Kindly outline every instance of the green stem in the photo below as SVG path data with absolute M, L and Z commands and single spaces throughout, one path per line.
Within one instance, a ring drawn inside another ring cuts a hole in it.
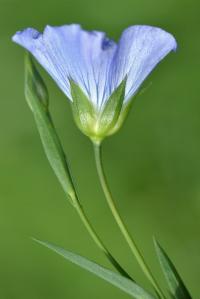
M 122 219 L 118 211 L 109 188 L 107 182 L 103 167 L 102 160 L 101 149 L 101 145 L 97 144 L 94 143 L 94 150 L 96 166 L 100 182 L 106 199 L 110 209 L 121 231 L 131 250 L 142 270 L 148 279 L 150 281 L 156 292 L 160 298 L 164 299 L 165 297 L 163 293 L 155 279 L 151 271 L 145 261 L 136 243 L 131 236 Z
M 91 224 L 84 211 L 83 208 L 80 203 L 76 194 L 74 194 L 73 197 L 74 206 L 79 216 L 87 230 L 93 240 L 100 249 L 106 256 L 119 273 L 129 279 L 133 280 L 129 275 L 121 266 L 112 255 L 108 250 L 97 234 L 95 230 Z

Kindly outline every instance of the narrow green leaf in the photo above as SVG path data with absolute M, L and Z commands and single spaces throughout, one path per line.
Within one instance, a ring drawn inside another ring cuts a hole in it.
M 169 287 L 172 297 L 176 299 L 192 299 L 192 298 L 189 292 L 183 282 L 175 267 L 172 262 L 169 258 L 164 250 L 156 240 L 154 238 L 154 242 L 156 250 L 157 255 L 163 272 Z
M 115 126 L 117 122 L 122 109 L 122 107 L 125 95 L 125 90 L 127 78 L 125 78 L 116 89 L 112 94 L 106 103 L 104 108 L 100 116 L 99 121 L 99 127 L 103 135 Z
M 33 113 L 35 120 L 41 139 L 45 152 L 50 164 L 53 169 L 65 192 L 68 195 L 72 198 L 74 194 L 74 190 L 66 159 L 62 146 L 58 137 L 49 113 L 48 108 L 48 103 L 47 90 L 41 77 L 36 68 L 30 55 L 27 55 L 25 62 L 25 96 L 30 107 Z
M 29 98 L 33 95 L 43 104 L 44 108 L 48 109 L 49 99 L 48 91 L 46 86 L 42 78 L 37 70 L 35 66 L 32 58 L 30 54 L 26 52 L 25 59 L 25 93 L 27 100 L 28 104 L 32 110 L 32 102 Z
M 70 80 L 70 84 L 72 99 L 73 97 L 72 107 L 73 115 L 76 123 L 78 127 L 84 134 L 89 135 L 90 135 L 92 129 L 94 125 L 95 114 L 94 109 L 92 105 L 87 97 L 79 86 L 72 80 Z
M 126 278 L 119 274 L 105 268 L 81 256 L 52 244 L 34 239 L 35 241 L 48 248 L 60 255 L 64 257 L 67 260 L 75 264 L 88 271 L 101 278 L 120 289 L 131 296 L 136 299 L 155 299 L 155 298 L 144 290 L 134 282 Z

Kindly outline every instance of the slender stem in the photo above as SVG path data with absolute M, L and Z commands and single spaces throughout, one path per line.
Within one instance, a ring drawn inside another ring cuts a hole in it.
M 78 199 L 76 194 L 74 194 L 73 198 L 74 204 L 75 202 L 74 206 L 84 225 L 92 238 L 96 244 L 106 256 L 119 273 L 129 279 L 133 280 L 129 275 L 121 266 L 108 250 L 97 234 L 86 215 Z
M 148 279 L 151 283 L 159 297 L 163 299 L 165 298 L 164 294 L 163 293 L 155 279 L 151 271 L 145 261 L 136 243 L 132 237 L 131 236 L 118 211 L 109 188 L 107 182 L 103 167 L 102 160 L 101 149 L 101 145 L 97 144 L 94 143 L 94 150 L 96 166 L 100 182 L 106 199 L 112 213 L 121 231 L 131 250 L 142 270 Z

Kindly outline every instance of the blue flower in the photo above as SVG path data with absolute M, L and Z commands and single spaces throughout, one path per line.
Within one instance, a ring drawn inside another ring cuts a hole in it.
M 159 28 L 148 26 L 132 26 L 124 30 L 118 43 L 106 37 L 105 33 L 97 31 L 86 31 L 82 29 L 80 25 L 74 24 L 57 27 L 47 26 L 42 34 L 37 31 L 37 30 L 30 28 L 18 32 L 12 37 L 13 41 L 19 44 L 28 50 L 49 73 L 69 99 L 73 101 L 71 91 L 70 80 L 73 80 L 81 89 L 91 103 L 93 107 L 98 113 L 102 111 L 111 95 L 119 86 L 122 81 L 126 78 L 126 84 L 123 105 L 128 103 L 135 94 L 145 79 L 154 68 L 170 51 L 175 50 L 177 45 L 174 37 L 169 33 Z
M 173 36 L 165 31 L 156 27 L 144 26 L 131 26 L 123 32 L 118 44 L 106 37 L 105 33 L 96 31 L 89 32 L 84 30 L 78 25 L 63 25 L 65 26 L 55 27 L 47 26 L 42 34 L 31 28 L 18 32 L 13 36 L 13 40 L 31 52 L 39 62 L 53 78 L 69 99 L 72 99 L 70 89 L 69 78 L 73 79 L 82 89 L 97 109 L 101 109 L 103 105 L 127 74 L 127 80 L 125 96 L 125 101 L 128 101 L 136 92 L 144 80 L 157 64 L 171 51 L 176 49 L 176 42 Z

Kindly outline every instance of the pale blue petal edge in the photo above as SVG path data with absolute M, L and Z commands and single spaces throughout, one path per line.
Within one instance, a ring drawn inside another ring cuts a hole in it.
M 30 28 L 18 32 L 12 37 L 13 41 L 19 44 L 31 52 L 34 56 L 53 78 L 66 95 L 72 100 L 70 90 L 69 78 L 74 80 L 83 90 L 88 97 L 92 100 L 95 106 L 100 107 L 104 101 L 108 98 L 110 90 L 108 75 L 110 67 L 110 64 L 116 48 L 116 43 L 107 38 L 103 32 L 93 31 L 89 32 L 84 30 L 77 24 L 56 27 L 46 26 L 43 34 L 39 33 L 37 30 Z
M 56 27 L 46 26 L 43 35 L 34 29 L 30 28 L 18 32 L 12 37 L 13 41 L 19 44 L 31 52 L 38 61 L 47 71 L 53 78 L 68 98 L 72 100 L 70 91 L 69 78 L 73 79 L 82 89 L 97 108 L 100 109 L 112 93 L 127 75 L 127 82 L 125 96 L 125 101 L 128 101 L 136 92 L 145 79 L 155 67 L 170 51 L 175 50 L 177 46 L 175 38 L 169 33 L 159 28 L 150 26 L 140 25 L 131 26 L 125 30 L 122 34 L 118 44 L 107 38 L 103 32 L 95 31 L 86 31 L 82 29 L 80 25 L 74 24 Z
M 177 46 L 175 38 L 169 33 L 159 28 L 150 26 L 140 25 L 136 25 L 128 28 L 123 32 L 119 41 L 117 49 L 112 62 L 110 73 L 112 90 L 114 90 L 127 75 L 127 82 L 125 96 L 125 101 L 129 100 L 137 91 L 140 86 L 148 75 L 163 58 L 172 50 L 176 50 Z

